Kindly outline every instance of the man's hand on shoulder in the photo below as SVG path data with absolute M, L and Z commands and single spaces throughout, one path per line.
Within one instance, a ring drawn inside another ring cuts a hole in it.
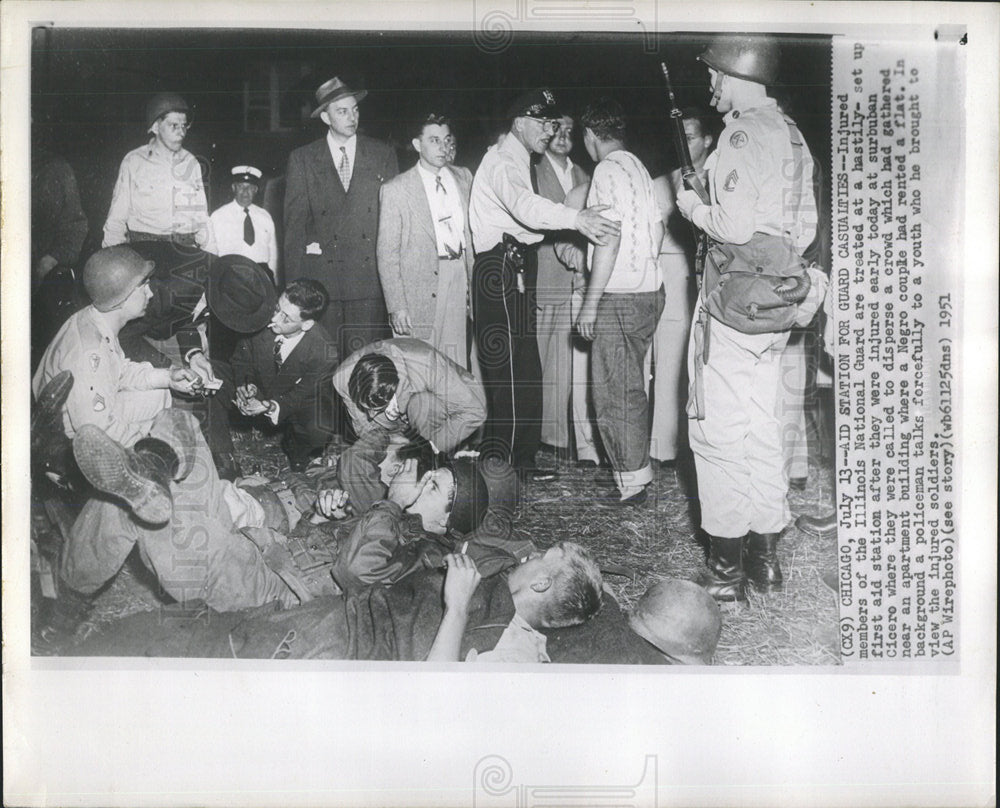
M 610 239 L 620 236 L 621 230 L 621 224 L 600 214 L 610 208 L 606 205 L 598 205 L 581 210 L 577 215 L 574 227 L 590 240 L 598 245 L 605 246 Z

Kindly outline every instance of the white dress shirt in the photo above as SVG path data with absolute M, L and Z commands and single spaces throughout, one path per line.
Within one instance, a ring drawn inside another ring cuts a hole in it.
M 552 154 L 547 151 L 545 155 L 550 164 L 561 187 L 567 195 L 574 186 L 573 179 L 573 171 L 574 165 L 572 161 L 569 157 L 565 157 L 565 167 L 562 167 Z
M 464 242 L 465 217 L 462 208 L 460 193 L 452 172 L 443 167 L 437 174 L 430 173 L 419 161 L 417 165 L 418 173 L 423 183 L 431 212 L 436 236 L 439 256 L 449 255 L 449 249 L 459 253 L 467 246 Z M 438 177 L 444 189 L 444 194 L 437 187 Z
M 220 256 L 233 254 L 242 255 L 255 262 L 265 264 L 274 275 L 277 269 L 278 255 L 275 226 L 271 215 L 264 209 L 254 204 L 250 205 L 248 209 L 254 229 L 254 245 L 248 245 L 244 240 L 245 209 L 240 206 L 234 200 L 219 208 L 211 214 L 211 220 Z
M 475 175 L 471 195 L 469 216 L 476 253 L 487 252 L 501 242 L 503 234 L 507 233 L 525 244 L 536 244 L 544 238 L 542 231 L 574 229 L 579 211 L 551 201 L 535 193 L 532 189 L 530 171 L 530 155 L 514 134 L 510 132 L 501 144 L 488 150 Z

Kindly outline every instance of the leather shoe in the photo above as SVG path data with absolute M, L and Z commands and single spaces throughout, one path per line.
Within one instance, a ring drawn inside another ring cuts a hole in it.
M 804 515 L 799 516 L 795 523 L 798 530 L 804 534 L 815 538 L 826 539 L 835 538 L 837 534 L 838 523 L 836 510 L 819 517 Z
M 625 499 L 621 498 L 617 489 L 610 493 L 604 498 L 600 500 L 600 504 L 611 506 L 620 506 L 637 507 L 642 505 L 648 500 L 648 487 L 643 487 L 640 491 Z
M 779 563 L 777 548 L 779 533 L 760 534 L 750 531 L 743 546 L 744 557 L 743 562 L 746 577 L 756 590 L 762 593 L 783 588 L 783 576 Z

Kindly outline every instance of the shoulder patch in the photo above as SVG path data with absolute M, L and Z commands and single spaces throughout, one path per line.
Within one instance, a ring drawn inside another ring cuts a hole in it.
M 735 149 L 742 149 L 748 142 L 748 137 L 745 131 L 741 129 L 734 132 L 730 138 L 730 146 Z
M 98 412 L 102 412 L 106 409 L 106 405 L 105 400 L 100 394 L 95 394 L 93 403 L 93 407 L 94 411 Z
M 95 352 L 91 352 L 88 357 L 90 366 L 92 371 L 95 372 L 97 371 L 100 365 L 100 356 Z
M 727 175 L 723 186 L 725 191 L 732 192 L 735 188 L 738 182 L 738 172 L 734 169 Z

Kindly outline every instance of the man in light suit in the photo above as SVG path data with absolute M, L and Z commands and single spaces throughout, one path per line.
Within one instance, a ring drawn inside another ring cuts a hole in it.
M 378 270 L 394 336 L 411 336 L 425 341 L 462 367 L 468 367 L 467 346 L 468 291 L 472 268 L 471 234 L 468 223 L 468 209 L 472 175 L 466 168 L 449 165 L 450 124 L 447 118 L 433 113 L 421 121 L 411 143 L 420 158 L 415 166 L 384 185 L 381 190 L 377 250 Z
M 358 102 L 366 96 L 366 91 L 352 89 L 336 77 L 322 84 L 316 92 L 317 106 L 311 116 L 320 119 L 329 127 L 326 136 L 292 152 L 288 161 L 284 207 L 284 259 L 286 282 L 307 278 L 318 281 L 328 290 L 330 302 L 320 321 L 337 344 L 340 356 L 346 356 L 362 345 L 389 335 L 387 315 L 376 268 L 376 242 L 380 186 L 398 173 L 397 155 L 388 145 L 358 134 Z

